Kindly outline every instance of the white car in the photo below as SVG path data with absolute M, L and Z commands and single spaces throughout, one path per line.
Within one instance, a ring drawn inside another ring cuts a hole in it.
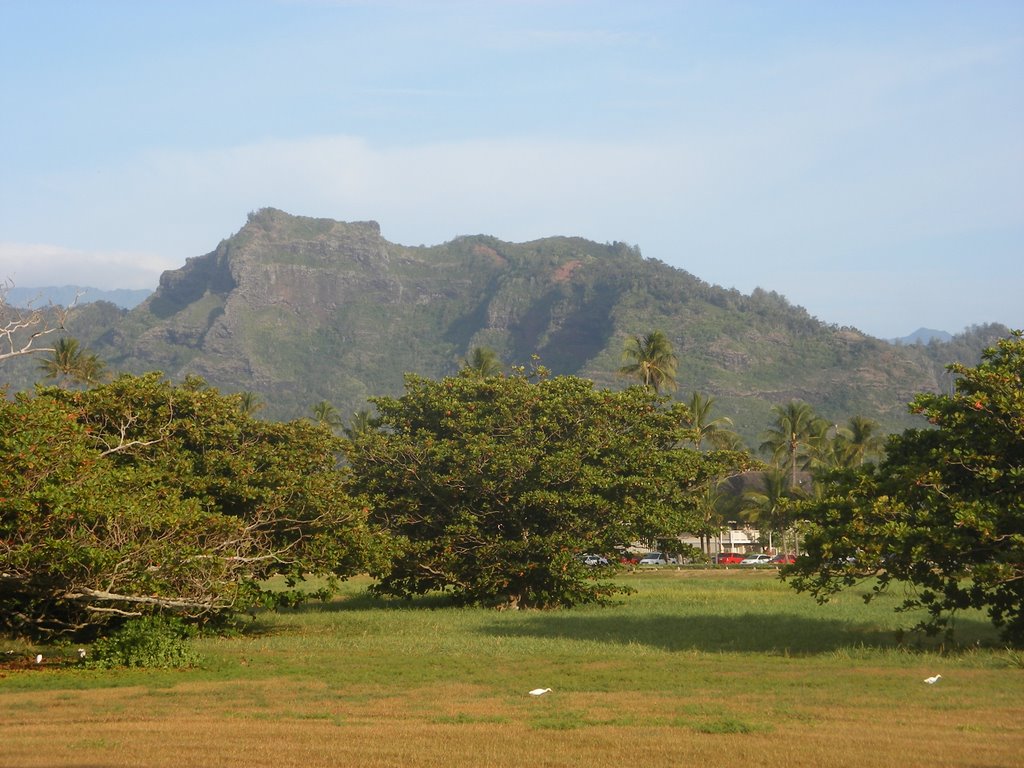
M 646 554 L 643 558 L 640 559 L 638 564 L 643 565 L 668 565 L 668 560 L 664 555 L 656 552 Z
M 741 561 L 740 565 L 758 565 L 769 564 L 772 559 L 771 555 L 763 553 L 750 554 Z

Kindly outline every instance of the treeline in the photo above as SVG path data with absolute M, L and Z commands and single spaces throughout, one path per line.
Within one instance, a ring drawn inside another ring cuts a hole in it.
M 889 437 L 882 453 L 879 436 L 866 419 L 831 425 L 798 400 L 778 407 L 759 447 L 770 464 L 737 447 L 724 420 L 713 416 L 711 399 L 695 393 L 686 404 L 662 394 L 675 386 L 676 357 L 658 331 L 628 340 L 619 372 L 638 384 L 612 392 L 576 376 L 554 376 L 538 363 L 505 371 L 492 352 L 475 350 L 458 374 L 440 379 L 407 376 L 403 396 L 370 398 L 374 410 L 358 415 L 340 437 L 337 415 L 326 401 L 313 407 L 314 418 L 280 422 L 256 419 L 258 404 L 250 393 L 224 394 L 195 377 L 174 385 L 161 374 L 107 376 L 89 353 L 67 344 L 47 348 L 40 370 L 60 383 L 0 399 L 0 628 L 11 635 L 96 637 L 133 618 L 161 612 L 212 624 L 248 609 L 309 599 L 299 583 L 312 576 L 326 579 L 323 598 L 339 580 L 363 571 L 375 576 L 377 592 L 404 597 L 440 590 L 454 601 L 512 608 L 565 606 L 605 600 L 622 589 L 608 571 L 583 565 L 580 552 L 611 555 L 634 540 L 674 541 L 682 531 L 711 536 L 728 520 L 722 480 L 755 469 L 764 482 L 744 495 L 747 511 L 766 532 L 799 533 L 805 553 L 792 568 L 793 585 L 824 599 L 835 590 L 870 578 L 879 592 L 898 579 L 920 587 L 910 604 L 928 607 L 927 630 L 938 630 L 951 611 L 983 607 L 1014 642 L 1024 635 L 1024 390 L 1024 341 L 1017 332 L 988 351 L 978 367 L 954 366 L 955 393 L 918 396 L 912 405 L 932 426 Z M 270 589 L 271 578 L 281 577 L 287 589 Z

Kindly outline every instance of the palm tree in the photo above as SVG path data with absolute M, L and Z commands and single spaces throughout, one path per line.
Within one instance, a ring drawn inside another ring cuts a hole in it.
M 312 412 L 317 423 L 323 425 L 325 425 L 332 430 L 342 425 L 342 418 L 333 404 L 325 400 L 322 400 L 312 407 Z
M 350 439 L 354 439 L 359 435 L 374 429 L 377 427 L 377 423 L 368 410 L 363 409 L 355 412 L 352 416 L 349 426 L 344 428 L 343 433 Z
M 663 387 L 669 390 L 675 389 L 676 385 L 675 377 L 678 360 L 672 349 L 671 343 L 662 331 L 656 330 L 644 336 L 635 336 L 626 341 L 623 352 L 624 365 L 619 369 L 619 373 L 636 379 L 645 386 L 659 393 Z
M 852 468 L 862 465 L 867 457 L 879 455 L 884 447 L 884 440 L 877 422 L 862 416 L 854 416 L 849 419 L 846 426 L 831 424 L 822 418 L 815 421 L 810 438 L 807 465 L 811 468 Z
M 848 421 L 846 426 L 837 438 L 847 459 L 845 466 L 861 466 L 867 457 L 880 455 L 884 448 L 884 438 L 880 431 L 880 426 L 876 421 L 862 416 L 853 416 Z
M 839 426 L 819 417 L 815 417 L 811 424 L 807 438 L 807 445 L 802 468 L 807 469 L 832 468 L 840 466 L 845 466 L 844 451 L 841 439 L 842 430 Z
M 40 361 L 39 368 L 45 379 L 55 379 L 67 378 L 82 384 L 95 384 L 102 378 L 105 367 L 102 361 L 94 354 L 85 352 L 81 347 L 77 339 L 70 337 L 64 337 L 57 340 L 51 356 Z
M 762 472 L 763 485 L 762 490 L 745 491 L 742 497 L 742 508 L 745 518 L 762 530 L 767 529 L 769 550 L 773 548 L 773 533 L 777 531 L 782 533 L 783 539 L 782 545 L 785 550 L 785 531 L 788 526 L 787 514 L 788 510 L 787 502 L 791 494 L 788 484 L 786 472 L 778 468 Z
M 250 416 L 265 407 L 258 394 L 251 391 L 244 391 L 239 394 L 239 407 L 243 414 Z
M 502 364 L 495 351 L 488 347 L 475 347 L 470 355 L 463 359 L 461 371 L 480 378 L 487 378 L 502 375 Z
M 715 433 L 712 439 L 712 443 L 715 449 L 720 450 L 726 450 L 749 453 L 748 448 L 739 434 L 730 430 L 721 430 Z
M 718 478 L 708 482 L 703 491 L 695 500 L 696 517 L 693 524 L 694 528 L 693 532 L 699 537 L 702 551 L 708 553 L 710 541 L 721 532 L 726 525 L 727 511 L 732 497 L 726 492 Z
M 732 425 L 732 420 L 727 417 L 711 418 L 711 411 L 715 401 L 712 396 L 704 396 L 695 391 L 687 404 L 690 415 L 685 419 L 684 424 L 694 432 L 693 443 L 699 451 L 705 438 L 716 448 L 734 447 L 739 436 L 724 427 Z
M 772 410 L 775 416 L 774 424 L 763 435 L 760 450 L 769 452 L 776 463 L 791 473 L 791 488 L 797 488 L 797 471 L 806 468 L 811 460 L 811 449 L 813 440 L 820 429 L 821 420 L 816 415 L 812 407 L 806 402 L 794 400 L 784 406 L 774 406 Z
M 78 376 L 79 380 L 86 384 L 90 385 L 97 384 L 106 377 L 106 367 L 103 361 L 94 353 L 86 353 L 80 362 Z

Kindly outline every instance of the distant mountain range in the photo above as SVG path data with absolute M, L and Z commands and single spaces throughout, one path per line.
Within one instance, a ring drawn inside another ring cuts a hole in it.
M 9 288 L 6 297 L 9 304 L 16 307 L 40 307 L 50 303 L 66 307 L 75 303 L 82 304 L 98 301 L 106 301 L 124 309 L 132 309 L 144 301 L 153 291 L 149 289 L 113 289 L 107 290 L 74 285 L 63 286 L 27 287 L 14 286 Z
M 162 275 L 157 290 L 130 311 L 102 301 L 76 306 L 68 320 L 69 331 L 115 371 L 161 370 L 176 380 L 195 373 L 223 391 L 251 391 L 261 398 L 268 418 L 308 417 L 314 404 L 329 400 L 343 415 L 367 408 L 370 396 L 402 393 L 405 372 L 437 377 L 453 373 L 475 346 L 491 347 L 506 365 L 530 365 L 534 355 L 555 374 L 576 374 L 615 389 L 629 383 L 618 374 L 625 339 L 660 328 L 669 337 L 678 355 L 678 397 L 696 390 L 715 398 L 717 415 L 731 417 L 738 432 L 753 446 L 771 419 L 771 406 L 800 398 L 837 423 L 857 414 L 872 417 L 892 431 L 916 423 L 905 407 L 916 392 L 949 390 L 950 380 L 944 365 L 955 360 L 976 363 L 982 350 L 1010 331 L 1000 324 L 974 327 L 944 343 L 893 345 L 850 328 L 826 325 L 774 292 L 756 288 L 749 296 L 709 284 L 683 270 L 643 257 L 636 247 L 564 236 L 514 244 L 484 235 L 461 237 L 437 246 L 408 247 L 385 241 L 376 222 L 345 222 L 296 216 L 265 208 L 212 251 Z M 14 389 L 28 387 L 39 376 L 37 363 L 17 360 L 0 371 Z
M 945 331 L 925 328 L 920 328 L 908 336 L 891 340 L 896 344 L 927 344 L 933 341 L 948 342 L 953 339 L 953 335 Z

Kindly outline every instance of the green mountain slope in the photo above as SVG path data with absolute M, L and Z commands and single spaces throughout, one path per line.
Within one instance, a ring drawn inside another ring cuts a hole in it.
M 115 370 L 160 370 L 177 379 L 194 372 L 224 391 L 254 390 L 266 405 L 264 415 L 283 418 L 309 415 L 312 404 L 327 399 L 344 414 L 366 407 L 367 396 L 402 392 L 402 373 L 413 372 L 433 377 L 455 372 L 461 359 L 475 346 L 492 346 L 506 364 L 527 364 L 535 353 L 554 372 L 587 376 L 606 386 L 621 387 L 628 383 L 616 375 L 625 338 L 659 328 L 669 336 L 679 357 L 679 397 L 696 389 L 717 398 L 719 414 L 733 417 L 737 428 L 752 444 L 768 423 L 770 407 L 796 397 L 811 402 L 824 416 L 840 421 L 856 413 L 872 417 L 894 430 L 913 423 L 905 406 L 915 392 L 945 387 L 943 365 L 957 357 L 974 362 L 982 349 L 1007 329 L 991 325 L 950 343 L 896 347 L 852 329 L 825 325 L 775 293 L 757 290 L 748 296 L 705 283 L 689 273 L 643 257 L 635 247 L 562 237 L 513 244 L 485 236 L 462 237 L 438 246 L 406 247 L 383 240 L 376 222 L 349 223 L 295 216 L 264 208 L 208 255 L 189 259 L 181 269 L 164 273 L 156 292 L 135 309 L 114 318 L 83 307 L 74 333 Z

